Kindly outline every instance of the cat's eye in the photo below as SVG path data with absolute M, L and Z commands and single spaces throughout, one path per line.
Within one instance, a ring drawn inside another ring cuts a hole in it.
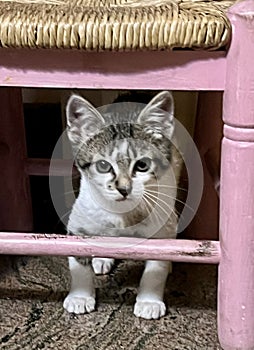
M 96 168 L 98 172 L 103 173 L 107 173 L 111 171 L 112 169 L 112 165 L 108 162 L 104 160 L 100 160 L 98 161 L 97 161 L 95 165 L 96 165 Z
M 143 158 L 137 161 L 134 167 L 135 172 L 136 171 L 143 172 L 147 172 L 151 167 L 151 159 L 146 157 L 144 158 Z

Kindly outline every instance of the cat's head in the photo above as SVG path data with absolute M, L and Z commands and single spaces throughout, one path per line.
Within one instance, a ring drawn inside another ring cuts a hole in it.
M 165 91 L 158 94 L 145 106 L 138 104 L 128 103 L 113 105 L 104 113 L 93 107 L 88 101 L 77 95 L 71 96 L 66 106 L 67 122 L 67 132 L 73 148 L 76 164 L 82 174 L 88 179 L 94 192 L 106 202 L 111 203 L 115 206 L 124 206 L 129 207 L 127 203 L 139 201 L 143 197 L 146 186 L 151 186 L 157 184 L 159 178 L 163 176 L 170 166 L 171 158 L 171 140 L 174 132 L 173 99 L 170 92 Z

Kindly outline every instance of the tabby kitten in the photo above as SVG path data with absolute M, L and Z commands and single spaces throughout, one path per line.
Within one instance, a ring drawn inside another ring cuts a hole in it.
M 174 133 L 173 99 L 171 93 L 166 91 L 158 94 L 146 105 L 127 103 L 113 104 L 100 112 L 80 96 L 74 95 L 70 97 L 66 107 L 68 134 L 73 150 L 76 164 L 81 174 L 81 182 L 79 195 L 74 203 L 68 224 L 68 233 L 74 235 L 93 235 L 139 237 L 148 238 L 175 238 L 177 229 L 177 216 L 175 212 L 175 200 L 177 192 L 177 186 L 180 169 L 180 163 L 175 146 L 173 145 Z M 109 272 L 114 262 L 114 259 L 104 258 L 84 259 L 69 257 L 69 264 L 72 280 L 70 292 L 64 301 L 64 307 L 68 312 L 79 314 L 93 311 L 95 307 L 95 290 L 93 280 L 94 274 L 104 274 Z M 163 300 L 164 288 L 171 265 L 166 261 L 147 261 L 140 285 L 134 309 L 134 315 L 148 319 L 157 319 L 165 314 L 166 309 Z

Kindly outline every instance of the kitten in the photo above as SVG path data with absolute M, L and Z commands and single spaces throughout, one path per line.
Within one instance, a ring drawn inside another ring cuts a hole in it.
M 75 95 L 71 96 L 66 106 L 67 124 L 67 131 L 73 150 L 76 164 L 81 174 L 81 182 L 79 195 L 74 203 L 68 224 L 68 233 L 74 235 L 93 235 L 139 237 L 148 238 L 176 238 L 178 216 L 175 212 L 175 200 L 177 193 L 177 187 L 181 164 L 176 148 L 172 142 L 174 138 L 174 105 L 171 93 L 166 91 L 158 94 L 145 106 L 140 104 L 126 103 L 113 104 L 101 113 L 82 97 Z M 103 258 L 94 258 L 91 265 L 91 259 L 87 258 L 69 257 L 69 264 L 72 280 L 71 289 L 64 302 L 64 308 L 69 312 L 78 314 L 93 311 L 95 307 L 95 290 L 93 281 L 94 273 L 101 274 L 109 272 L 115 259 Z M 169 261 L 147 261 L 140 285 L 134 308 L 134 315 L 148 319 L 157 319 L 165 314 L 166 309 L 163 298 L 165 284 L 171 265 Z

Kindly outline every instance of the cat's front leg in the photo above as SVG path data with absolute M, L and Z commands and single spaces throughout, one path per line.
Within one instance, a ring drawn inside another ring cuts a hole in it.
M 63 306 L 68 312 L 78 314 L 89 313 L 95 310 L 95 291 L 93 278 L 94 274 L 90 264 L 86 260 L 84 265 L 80 263 L 73 257 L 68 257 L 71 276 L 71 288 L 69 293 L 67 297 L 65 298 Z
M 110 272 L 114 263 L 114 259 L 108 258 L 93 258 L 92 261 L 92 266 L 95 273 L 96 274 L 106 274 Z
M 164 290 L 171 263 L 166 261 L 147 261 L 143 275 L 141 279 L 139 290 L 134 308 L 134 312 L 135 316 L 140 317 L 147 319 L 157 319 L 165 315 L 166 311 L 166 307 L 163 301 Z

